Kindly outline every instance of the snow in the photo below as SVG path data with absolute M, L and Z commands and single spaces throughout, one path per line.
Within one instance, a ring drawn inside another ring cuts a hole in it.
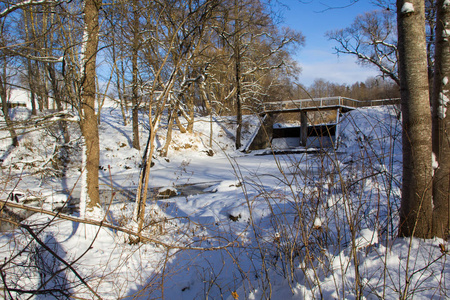
M 86 160 L 87 162 L 86 151 L 87 153 L 86 145 L 83 143 L 81 154 L 82 155 L 81 164 L 81 175 L 80 196 L 80 206 L 79 204 L 80 217 L 82 218 L 84 217 L 86 212 L 87 202 L 89 198 L 87 191 L 87 181 Z
M 448 249 L 448 242 L 441 240 L 400 239 L 396 237 L 402 168 L 401 141 L 401 125 L 394 106 L 363 108 L 344 114 L 340 126 L 340 146 L 338 151 L 281 155 L 257 155 L 235 151 L 230 137 L 236 129 L 232 117 L 217 117 L 213 125 L 213 156 L 209 156 L 209 118 L 197 117 L 193 134 L 185 134 L 175 131 L 167 159 L 155 155 L 150 173 L 150 196 L 146 204 L 146 217 L 143 235 L 148 238 L 147 242 L 132 242 L 134 237 L 125 230 L 134 230 L 132 218 L 142 152 L 130 147 L 132 133 L 131 126 L 124 126 L 119 108 L 113 102 L 105 104 L 101 112 L 100 139 L 102 208 L 91 212 L 97 220 L 103 220 L 104 226 L 85 224 L 36 212 L 24 220 L 45 244 L 72 266 L 87 283 L 82 284 L 75 274 L 21 229 L 5 232 L 0 238 L 0 260 L 6 262 L 5 279 L 11 288 L 36 288 L 47 279 L 46 289 L 62 287 L 74 297 L 93 299 L 96 294 L 103 299 L 133 298 L 198 299 L 273 299 L 356 298 L 355 280 L 359 278 L 363 299 L 397 299 L 403 296 L 419 298 L 444 298 L 448 296 L 449 263 L 441 249 Z M 72 158 L 63 177 L 37 172 L 36 167 L 17 164 L 25 158 L 46 159 L 51 137 L 38 131 L 22 137 L 21 145 L 10 153 L 3 163 L 2 200 L 13 190 L 22 192 L 21 204 L 34 197 L 42 200 L 27 204 L 51 211 L 65 202 L 80 198 L 81 157 L 80 132 L 72 126 L 71 137 L 73 141 Z M 254 116 L 244 116 L 243 145 L 250 139 L 259 121 Z M 166 134 L 165 118 L 157 135 L 157 147 L 163 147 Z M 142 125 L 149 120 L 145 113 L 141 113 L 141 145 L 145 144 L 148 133 Z M 158 192 L 171 189 L 177 196 L 157 199 Z M 84 216 L 82 209 L 65 212 L 74 217 Z M 13 293 L 14 297 L 21 299 L 30 296 Z M 64 298 L 61 293 L 56 293 L 55 298 Z M 123 230 L 105 225 L 122 226 Z M 17 111 L 14 116 L 27 116 Z M 0 140 L 6 146 L 8 140 Z
M 409 2 L 405 2 L 402 7 L 401 10 L 402 13 L 405 14 L 412 13 L 414 12 L 414 8 L 413 4 Z
M 320 228 L 322 225 L 322 220 L 320 218 L 316 218 L 314 221 L 314 227 L 316 228 Z
M 435 170 L 439 168 L 439 162 L 437 160 L 436 155 L 433 151 L 432 156 L 432 162 L 433 176 L 435 172 Z
M 450 35 L 450 29 L 444 29 L 442 32 L 442 36 L 444 40 L 447 40 Z
M 450 100 L 447 96 L 448 91 L 446 89 L 439 94 L 439 101 L 438 112 L 438 116 L 440 119 L 444 119 L 446 116 L 447 109 L 448 103 Z
M 366 228 L 361 230 L 358 237 L 355 240 L 355 244 L 358 249 L 364 248 L 378 243 L 378 233 L 375 229 L 375 231 Z
M 10 91 L 10 100 L 9 98 L 10 103 L 19 103 L 26 104 L 30 103 L 30 101 L 26 101 L 28 92 L 24 90 L 18 89 L 14 89 Z M 27 108 L 31 109 L 31 105 Z

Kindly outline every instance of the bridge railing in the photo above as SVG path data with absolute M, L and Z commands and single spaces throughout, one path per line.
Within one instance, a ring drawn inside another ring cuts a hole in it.
M 263 111 L 279 110 L 296 109 L 304 109 L 318 107 L 342 106 L 359 107 L 359 103 L 362 101 L 344 97 L 321 97 L 323 98 L 302 99 L 298 100 L 294 100 L 274 102 L 269 102 L 263 103 L 261 107 Z
M 261 104 L 260 111 L 279 111 L 293 109 L 321 108 L 338 106 L 355 108 L 362 107 L 370 106 L 389 105 L 398 104 L 400 100 L 396 98 L 392 99 L 371 100 L 363 101 L 354 99 L 346 97 L 337 96 L 335 97 L 329 97 L 306 99 L 284 101 L 274 102 L 266 102 Z
M 382 99 L 374 100 L 360 101 L 362 102 L 362 106 L 366 107 L 371 106 L 391 105 L 401 104 L 400 103 L 401 98 L 392 98 L 390 99 Z

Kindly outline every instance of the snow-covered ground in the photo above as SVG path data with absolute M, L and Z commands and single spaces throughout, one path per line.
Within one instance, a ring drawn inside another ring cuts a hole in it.
M 154 299 L 352 299 L 360 296 L 367 299 L 449 298 L 449 265 L 446 254 L 447 242 L 440 240 L 396 239 L 401 177 L 401 132 L 396 110 L 391 106 L 355 110 L 345 115 L 340 125 L 339 150 L 277 155 L 257 155 L 261 152 L 244 153 L 234 150 L 232 136 L 236 130 L 231 118 L 215 117 L 213 125 L 213 156 L 208 156 L 210 129 L 209 118 L 197 118 L 193 134 L 182 134 L 175 130 L 167 158 L 155 157 L 150 174 L 151 195 L 147 203 L 144 235 L 153 241 L 144 243 L 130 243 L 129 235 L 119 230 L 86 224 L 37 213 L 23 221 L 26 226 L 15 231 L 4 232 L 0 239 L 2 294 L 5 298 L 27 299 L 31 294 L 24 291 L 47 291 L 43 294 L 35 293 L 35 299 L 74 297 L 112 299 L 127 298 Z M 51 130 L 33 132 L 22 137 L 18 148 L 9 153 L 3 152 L 1 199 L 5 199 L 13 189 L 19 202 L 41 199 L 28 204 L 51 210 L 62 206 L 67 199 L 75 203 L 79 192 L 80 164 L 79 132 L 74 124 L 71 128 L 71 162 L 56 174 L 49 167 L 55 137 Z M 112 103 L 102 108 L 100 129 L 101 149 L 101 185 L 105 222 L 126 228 L 131 223 L 142 152 L 131 148 L 131 125 L 124 126 L 120 110 Z M 254 132 L 256 120 L 252 116 L 246 116 L 243 145 Z M 168 187 L 177 192 L 177 197 L 157 198 L 157 191 Z M 17 107 L 14 112 L 16 119 L 29 117 L 26 107 Z M 142 113 L 141 143 L 144 147 L 147 135 L 145 128 L 146 116 Z M 158 147 L 164 144 L 165 126 L 158 133 Z M 1 139 L 2 149 L 6 150 L 9 140 Z M 74 207 L 68 214 L 75 217 L 80 214 Z

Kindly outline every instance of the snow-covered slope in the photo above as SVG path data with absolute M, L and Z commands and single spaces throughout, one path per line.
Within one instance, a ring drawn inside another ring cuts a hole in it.
M 32 289 L 47 292 L 34 298 L 65 298 L 70 294 L 77 297 L 111 299 L 127 298 L 200 299 L 350 299 L 358 297 L 396 299 L 403 296 L 419 298 L 448 298 L 449 264 L 446 259 L 447 242 L 440 240 L 396 239 L 401 176 L 401 135 L 397 113 L 393 107 L 371 108 L 356 110 L 346 114 L 340 126 L 341 134 L 338 152 L 259 156 L 235 151 L 232 137 L 235 131 L 233 118 L 214 118 L 212 148 L 215 155 L 209 156 L 210 118 L 197 118 L 193 134 L 183 134 L 175 130 L 167 158 L 155 157 L 150 174 L 151 195 L 147 203 L 144 235 L 148 242 L 132 243 L 126 229 L 130 229 L 142 152 L 131 148 L 131 125 L 124 126 L 120 110 L 111 103 L 102 108 L 100 130 L 101 152 L 101 188 L 104 204 L 104 223 L 119 227 L 101 227 L 37 213 L 25 219 L 25 228 L 3 233 L 0 239 L 4 296 L 9 298 L 8 287 L 12 297 L 28 298 Z M 2 167 L 1 199 L 6 199 L 12 190 L 20 191 L 19 203 L 34 196 L 37 200 L 28 203 L 51 211 L 71 198 L 75 206 L 67 213 L 74 217 L 78 216 L 76 205 L 79 176 L 79 131 L 72 125 L 71 134 L 73 142 L 67 167 L 58 174 L 41 170 L 39 164 L 49 158 L 53 136 L 47 131 L 36 131 L 22 137 L 20 146 L 5 157 Z M 247 115 L 243 144 L 251 135 L 257 119 Z M 145 129 L 146 115 L 141 113 L 141 142 L 143 150 L 148 134 Z M 177 197 L 159 198 L 156 193 L 167 187 L 178 193 Z M 158 146 L 163 146 L 166 132 L 163 125 L 158 133 Z M 24 164 L 34 159 L 35 164 Z

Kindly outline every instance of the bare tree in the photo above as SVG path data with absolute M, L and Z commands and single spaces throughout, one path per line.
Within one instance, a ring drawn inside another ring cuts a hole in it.
M 132 65 L 132 98 L 131 96 L 132 104 L 132 117 L 133 139 L 132 143 L 134 148 L 140 150 L 139 133 L 139 127 L 138 116 L 140 100 L 139 97 L 139 89 L 138 66 L 138 60 L 140 44 L 140 35 L 139 8 L 137 0 L 133 0 L 132 3 L 132 43 L 131 51 Z
M 128 72 L 129 52 L 129 48 L 130 44 L 128 38 L 130 36 L 127 24 L 129 23 L 130 18 L 127 17 L 129 4 L 128 6 L 126 2 L 118 2 L 113 5 L 109 5 L 104 7 L 106 18 L 105 26 L 107 34 L 105 36 L 105 42 L 109 45 L 106 49 L 105 61 L 110 65 L 114 79 L 114 90 L 112 98 L 118 99 L 122 114 L 124 126 L 128 124 L 128 101 L 129 96 L 128 87 L 129 83 L 127 79 Z
M 431 97 L 433 110 L 433 154 L 438 165 L 434 173 L 433 188 L 433 235 L 446 239 L 448 237 L 450 226 L 449 221 L 450 209 L 449 205 L 450 197 L 450 143 L 450 139 L 448 130 L 450 129 L 450 118 L 447 113 L 447 107 L 450 95 L 450 84 L 449 80 L 450 72 L 450 54 L 448 50 L 450 46 L 448 33 L 450 32 L 450 7 L 447 1 L 442 0 L 438 0 L 437 3 L 436 39 L 433 88 Z
M 212 10 L 217 6 L 217 1 L 213 0 L 199 1 L 182 2 L 178 5 L 169 6 L 164 3 L 157 3 L 153 10 L 146 16 L 147 26 L 155 28 L 144 37 L 148 47 L 143 47 L 144 62 L 143 71 L 147 70 L 148 81 L 144 87 L 149 95 L 149 122 L 150 130 L 146 148 L 144 152 L 143 161 L 136 198 L 133 220 L 137 227 L 137 231 L 141 232 L 144 226 L 145 208 L 147 196 L 151 163 L 152 158 L 155 151 L 155 143 L 156 133 L 163 113 L 167 106 L 173 104 L 171 100 L 183 65 L 189 57 L 190 51 L 202 31 L 201 27 L 211 15 Z M 184 27 L 187 23 L 193 23 L 188 28 Z M 159 18 L 154 18 L 153 13 Z M 180 85 L 183 86 L 184 79 Z
M 335 54 L 348 54 L 354 56 L 364 65 L 372 66 L 377 68 L 382 76 L 392 79 L 397 85 L 401 85 L 398 73 L 398 59 L 397 34 L 393 4 L 393 0 L 378 0 L 373 2 L 381 9 L 365 13 L 356 17 L 354 23 L 348 28 L 327 32 L 328 39 L 338 42 L 335 48 Z M 432 85 L 434 59 L 436 6 L 433 0 L 425 0 L 425 20 L 428 70 L 430 89 Z
M 270 89 L 277 80 L 269 80 L 272 74 L 272 79 L 281 77 L 278 72 L 294 73 L 298 70 L 289 58 L 289 51 L 293 45 L 301 45 L 304 40 L 302 34 L 289 30 L 280 30 L 276 27 L 271 15 L 265 8 L 262 2 L 250 0 L 235 0 L 223 3 L 223 16 L 214 27 L 218 36 L 215 52 L 220 56 L 213 64 L 218 67 L 211 68 L 211 80 L 216 80 L 211 84 L 216 86 L 215 102 L 221 102 L 224 108 L 236 115 L 236 125 L 235 145 L 238 150 L 241 145 L 242 115 L 244 109 L 250 110 L 266 99 Z M 234 70 L 231 75 L 230 69 Z M 231 103 L 231 99 L 236 100 Z
M 86 208 L 88 211 L 100 206 L 99 191 L 99 140 L 97 118 L 95 107 L 96 99 L 96 60 L 98 44 L 99 30 L 99 13 L 102 4 L 102 0 L 84 0 L 84 14 L 85 30 L 83 36 L 82 54 L 81 85 L 80 124 L 85 143 L 84 150 L 84 160 L 85 171 L 83 169 L 85 180 L 86 195 L 86 199 L 81 199 L 86 201 Z
M 55 65 L 65 61 L 62 59 L 64 48 L 69 49 L 76 43 L 72 40 L 69 47 L 63 41 L 57 40 L 59 30 L 63 31 L 62 22 L 55 22 L 55 19 L 61 19 L 61 14 L 57 10 L 61 8 L 61 3 L 49 0 L 47 1 L 24 1 L 8 6 L 0 13 L 4 25 L 8 24 L 8 30 L 14 30 L 14 34 L 8 34 L 5 30 L 2 37 L 10 37 L 9 41 L 3 38 L 3 48 L 2 52 L 5 58 L 10 57 L 18 61 L 22 62 L 22 65 L 15 65 L 15 68 L 25 73 L 21 78 L 23 88 L 29 90 L 31 96 L 32 114 L 37 113 L 36 100 L 40 111 L 49 108 L 49 99 L 52 95 L 53 104 L 57 106 L 58 110 L 63 110 L 62 102 L 64 97 L 63 94 L 64 89 L 59 83 L 63 81 L 57 72 Z M 70 139 L 64 122 L 60 122 L 60 128 L 66 144 Z M 3 76 L 2 86 L 7 89 L 9 84 Z M 11 68 L 9 67 L 5 75 L 10 73 Z M 14 36 L 14 40 L 10 38 Z
M 382 75 L 391 79 L 399 85 L 400 81 L 397 68 L 398 55 L 397 42 L 397 35 L 395 23 L 395 16 L 391 11 L 383 10 L 377 10 L 357 16 L 354 22 L 350 27 L 326 33 L 328 38 L 337 42 L 338 46 L 334 47 L 337 54 L 349 54 L 357 57 L 362 64 L 375 66 L 380 71 Z
M 399 65 L 401 89 L 403 128 L 403 176 L 399 236 L 413 236 L 427 238 L 431 236 L 432 195 L 431 190 L 432 175 L 431 156 L 431 116 L 429 106 L 428 76 L 425 27 L 425 9 L 424 2 L 420 0 L 408 1 L 398 0 L 397 4 L 399 59 Z
M 6 17 L 15 10 L 4 9 L 0 14 L 0 96 L 2 112 L 11 140 L 11 146 L 15 147 L 19 145 L 18 141 L 18 137 L 9 113 L 9 93 L 12 79 L 11 72 L 12 66 L 14 62 L 14 58 L 8 49 L 15 44 L 15 39 L 11 27 L 11 21 Z
M 11 142 L 11 146 L 15 147 L 19 145 L 18 141 L 18 137 L 14 128 L 13 123 L 11 119 L 9 114 L 8 87 L 7 82 L 8 74 L 8 70 L 7 61 L 10 60 L 6 57 L 0 57 L 0 61 L 3 62 L 0 70 L 0 96 L 1 100 L 3 117 L 4 117 L 6 125 L 10 134 Z

